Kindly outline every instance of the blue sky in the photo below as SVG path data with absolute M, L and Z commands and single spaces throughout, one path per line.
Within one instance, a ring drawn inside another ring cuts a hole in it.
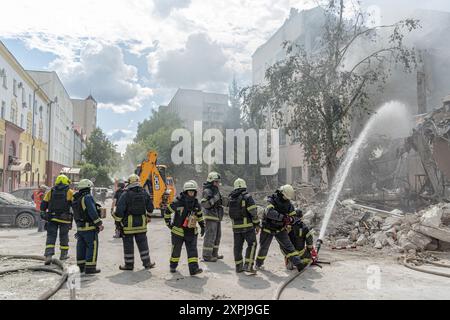
M 56 71 L 73 97 L 84 98 L 92 93 L 99 103 L 98 124 L 109 135 L 122 130 L 121 138 L 117 143 L 122 152 L 133 138 L 139 121 L 149 117 L 155 107 L 168 103 L 178 87 L 226 93 L 228 85 L 235 74 L 241 85 L 249 85 L 251 80 L 251 57 L 255 50 L 277 30 L 288 16 L 291 7 L 302 9 L 314 6 L 315 0 L 126 0 L 67 0 L 63 1 L 43 0 L 16 0 L 2 3 L 2 18 L 0 22 L 0 38 L 26 69 L 49 70 Z M 407 9 L 422 8 L 449 11 L 449 0 L 409 1 L 366 0 L 367 4 L 378 4 L 386 16 L 397 15 Z

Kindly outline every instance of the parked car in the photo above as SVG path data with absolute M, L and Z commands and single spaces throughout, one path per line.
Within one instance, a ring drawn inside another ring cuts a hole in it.
M 26 201 L 32 201 L 32 198 L 33 192 L 37 189 L 33 188 L 22 188 L 9 193 L 16 197 Z
M 36 226 L 39 218 L 39 212 L 35 208 L 34 203 L 30 201 L 23 200 L 11 194 L 7 193 L 0 192 L 0 225 L 5 225 L 12 226 L 24 229 L 29 228 Z

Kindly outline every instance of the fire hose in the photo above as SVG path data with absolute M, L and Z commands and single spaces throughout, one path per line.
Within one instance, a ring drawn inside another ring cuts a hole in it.
M 281 295 L 288 285 L 291 283 L 300 276 L 309 268 L 312 266 L 317 266 L 321 268 L 322 268 L 321 264 L 331 264 L 328 262 L 322 261 L 318 261 L 316 262 L 311 262 L 301 271 L 291 276 L 285 281 L 280 285 L 275 294 L 274 299 L 275 300 L 280 300 Z M 317 254 L 320 250 L 323 243 L 323 241 L 319 239 L 316 246 Z
M 48 300 L 57 293 L 68 279 L 68 274 L 63 264 L 60 260 L 52 259 L 52 264 L 56 265 L 59 269 L 53 269 L 46 267 L 40 266 L 36 266 L 24 267 L 12 269 L 4 270 L 0 271 L 0 277 L 8 274 L 27 271 L 38 272 L 45 272 L 54 273 L 60 275 L 61 277 L 57 284 L 55 286 L 39 296 L 37 300 Z M 0 259 L 11 260 L 30 260 L 45 261 L 45 258 L 40 256 L 16 255 L 0 255 Z
M 435 271 L 427 270 L 417 267 L 410 263 L 414 261 L 423 263 L 421 264 L 426 264 L 435 266 L 443 268 L 450 268 L 450 265 L 430 261 L 425 259 L 419 258 L 413 258 L 409 257 L 411 258 L 405 258 L 401 263 L 406 267 L 412 270 L 424 273 L 432 274 L 433 275 L 445 277 L 450 278 L 450 274 L 448 273 L 444 273 Z

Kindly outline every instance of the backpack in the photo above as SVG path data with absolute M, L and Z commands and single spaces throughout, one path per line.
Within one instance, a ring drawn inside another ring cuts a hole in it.
M 244 196 L 242 194 L 235 198 L 231 197 L 229 199 L 229 204 L 228 202 L 229 210 L 229 214 L 231 219 L 236 220 L 241 220 L 245 217 L 246 213 L 246 209 L 245 205 L 243 205 Z

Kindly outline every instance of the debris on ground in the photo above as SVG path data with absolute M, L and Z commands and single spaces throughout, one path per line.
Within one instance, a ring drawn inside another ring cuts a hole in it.
M 396 210 L 390 212 L 357 204 L 352 200 L 347 200 L 339 203 L 336 207 L 335 212 L 331 218 L 327 232 L 327 239 L 334 249 L 358 247 L 368 247 L 380 250 L 388 250 L 398 253 L 405 253 L 414 254 L 418 252 L 433 251 L 450 251 L 450 204 L 443 203 L 431 206 L 414 214 L 406 213 Z M 316 230 L 320 228 L 323 213 L 324 203 L 315 203 L 309 207 L 304 217 L 304 222 Z

